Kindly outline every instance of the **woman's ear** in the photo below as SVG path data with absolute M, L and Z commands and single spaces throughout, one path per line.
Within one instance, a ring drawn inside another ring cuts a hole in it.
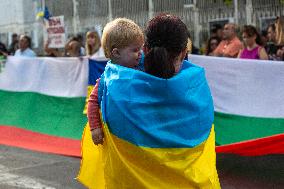
M 113 48 L 115 49 L 112 49 L 111 53 L 112 57 L 117 58 L 121 57 L 120 56 L 119 50 L 117 48 Z
M 146 54 L 148 54 L 149 50 L 149 48 L 147 48 L 144 44 L 143 46 L 143 52 Z
M 181 52 L 180 56 L 181 54 L 181 60 L 185 60 L 184 59 L 187 54 L 187 48 L 186 48 Z

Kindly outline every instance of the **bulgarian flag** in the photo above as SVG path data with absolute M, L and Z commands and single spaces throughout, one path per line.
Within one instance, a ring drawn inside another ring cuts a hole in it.
M 95 80 L 99 77 L 107 60 L 103 59 L 92 61 L 85 59 L 81 60 L 77 58 L 23 58 L 9 57 L 3 69 L 1 65 L 0 82 L 0 144 L 9 145 L 47 152 L 76 156 L 81 156 L 80 142 L 84 126 L 87 122 L 86 116 L 82 114 L 87 94 L 87 87 L 95 84 Z M 282 86 L 284 82 L 284 66 L 283 62 L 235 59 L 190 55 L 189 59 L 194 63 L 204 68 L 214 102 L 215 116 L 214 120 L 216 136 L 217 152 L 247 155 L 283 154 L 284 112 L 284 90 Z
M 215 117 L 214 121 L 216 134 L 216 138 L 217 152 L 228 153 L 233 153 L 248 156 L 271 154 L 284 154 L 284 86 L 284 62 L 252 60 L 221 58 L 204 56 L 190 55 L 189 59 L 195 64 L 199 65 L 205 68 L 206 74 L 213 98 L 215 113 Z
M 0 144 L 8 145 L 46 152 L 74 156 L 80 156 L 81 146 L 80 142 L 83 129 L 87 121 L 86 116 L 82 114 L 85 103 L 86 91 L 88 80 L 88 60 L 76 58 L 26 58 L 8 57 L 5 67 L 0 74 Z

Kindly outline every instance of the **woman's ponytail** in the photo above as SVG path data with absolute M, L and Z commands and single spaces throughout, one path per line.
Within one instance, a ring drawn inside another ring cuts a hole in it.
M 151 48 L 145 57 L 144 64 L 145 72 L 155 76 L 158 77 L 166 79 L 173 77 L 175 73 L 175 68 L 173 63 L 172 62 L 171 58 L 168 54 L 167 49 L 163 47 L 154 47 L 152 48 Z

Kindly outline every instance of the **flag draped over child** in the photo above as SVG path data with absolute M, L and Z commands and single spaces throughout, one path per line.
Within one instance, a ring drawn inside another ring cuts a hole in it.
M 166 80 L 149 75 L 143 72 L 108 63 L 104 75 L 104 88 L 101 106 L 105 137 L 103 146 L 94 146 L 91 139 L 89 128 L 85 129 L 82 146 L 82 160 L 81 169 L 78 177 L 79 181 L 90 188 L 194 188 L 198 187 L 209 188 L 220 188 L 216 167 L 215 140 L 214 127 L 212 127 L 214 113 L 212 99 L 204 74 L 204 70 L 185 61 L 181 72 L 173 78 Z
M 96 81 L 101 75 L 104 71 L 107 61 L 106 59 L 99 59 L 95 60 L 93 59 L 89 59 L 89 63 L 88 82 L 87 94 L 86 103 L 83 112 L 85 115 L 87 112 L 87 103 L 89 99 L 89 97 L 96 83 Z

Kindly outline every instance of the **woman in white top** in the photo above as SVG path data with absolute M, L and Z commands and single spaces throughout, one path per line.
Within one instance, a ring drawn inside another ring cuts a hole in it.
M 14 56 L 20 57 L 18 56 L 32 57 L 36 57 L 36 56 L 35 52 L 31 49 L 31 38 L 29 36 L 25 35 L 21 35 L 20 37 L 19 44 L 19 49 L 16 51 Z
M 85 47 L 86 51 L 86 55 L 92 58 L 100 57 L 104 57 L 104 52 L 102 48 L 101 47 L 101 41 L 99 35 L 97 31 L 88 31 L 86 35 L 86 43 Z

